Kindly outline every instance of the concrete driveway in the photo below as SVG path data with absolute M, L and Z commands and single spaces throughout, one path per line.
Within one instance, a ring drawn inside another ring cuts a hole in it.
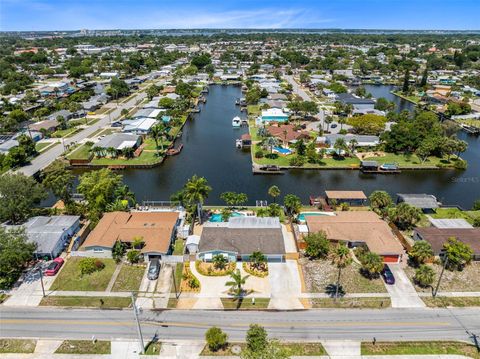
M 400 264 L 388 264 L 395 278 L 395 285 L 390 285 L 386 284 L 387 290 L 391 298 L 392 306 L 394 308 L 422 308 L 426 306 L 424 302 L 420 298 L 413 285 L 403 270 Z
M 301 292 L 301 288 L 300 277 L 296 260 L 288 260 L 283 263 L 269 263 L 269 278 L 271 290 L 271 299 L 269 305 L 269 309 L 280 309 L 284 310 L 289 309 L 305 309 L 298 299 Z

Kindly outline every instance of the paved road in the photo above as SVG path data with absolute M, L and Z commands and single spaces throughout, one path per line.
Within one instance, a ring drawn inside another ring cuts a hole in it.
M 34 158 L 29 165 L 20 168 L 16 172 L 31 176 L 46 167 L 62 154 L 64 151 L 64 145 L 66 146 L 75 142 L 79 142 L 83 140 L 99 129 L 107 127 L 110 123 L 110 121 L 114 121 L 120 117 L 123 108 L 130 109 L 135 105 L 137 101 L 144 99 L 147 95 L 143 92 L 141 92 L 127 102 L 121 103 L 108 115 L 103 116 L 99 121 L 71 137 L 63 139 L 63 145 L 61 144 L 54 147 Z
M 272 337 L 291 340 L 372 340 L 373 336 L 378 340 L 469 340 L 468 332 L 480 334 L 480 311 L 476 308 L 440 309 L 416 309 L 355 310 L 311 310 L 284 312 L 207 311 L 199 310 L 144 311 L 140 316 L 145 339 L 151 338 L 156 331 L 161 339 L 192 340 L 202 340 L 207 329 L 215 324 L 227 332 L 232 340 L 243 339 L 250 323 L 258 323 L 264 326 Z M 44 308 L 16 308 L 0 307 L 0 337 L 84 338 L 89 340 L 93 334 L 98 338 L 111 339 L 132 339 L 136 337 L 136 330 L 132 310 L 92 310 Z
M 295 93 L 299 96 L 305 101 L 314 101 L 314 99 L 310 97 L 310 95 L 300 87 L 301 86 L 297 83 L 292 75 L 285 75 L 284 77 L 287 81 L 289 83 L 292 85 L 293 91 Z M 321 108 L 319 112 L 319 113 L 315 116 L 319 118 L 319 120 L 323 122 L 324 116 L 324 112 Z M 317 129 L 314 130 L 318 130 L 318 127 Z

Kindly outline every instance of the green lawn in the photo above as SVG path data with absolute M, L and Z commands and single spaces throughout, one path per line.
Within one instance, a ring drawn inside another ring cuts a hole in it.
M 120 132 L 116 129 L 110 128 L 100 128 L 92 133 L 89 137 L 90 138 L 94 138 L 100 135 L 108 135 L 113 133 Z
M 0 353 L 33 353 L 35 349 L 36 345 L 36 340 L 16 339 L 0 339 Z
M 264 309 L 268 308 L 268 303 L 269 305 L 270 299 L 268 298 L 255 298 L 255 304 L 252 303 L 252 298 L 244 298 L 239 300 L 232 298 L 221 298 L 221 301 L 225 309 L 244 310 L 248 309 L 253 310 L 260 309 Z
M 323 356 L 328 355 L 321 343 L 295 343 L 279 342 L 280 347 L 284 350 L 286 355 L 289 357 L 294 356 Z M 226 347 L 216 352 L 212 352 L 208 347 L 208 345 L 206 345 L 200 354 L 200 356 L 237 356 L 232 351 L 232 347 L 239 346 L 242 350 L 246 347 L 246 343 L 228 343 Z
M 141 266 L 127 265 L 124 264 L 121 269 L 117 278 L 113 286 L 112 291 L 116 292 L 133 291 L 138 291 L 142 280 L 142 278 L 145 272 L 145 266 Z
M 184 248 L 185 242 L 183 239 L 179 238 L 177 238 L 174 245 L 173 255 L 183 255 L 184 251 Z
M 464 219 L 471 224 L 473 224 L 474 219 L 478 217 L 480 217 L 480 210 L 478 211 L 463 211 L 457 208 L 437 208 L 434 214 L 431 214 L 431 217 L 436 218 L 442 218 L 455 219 L 462 218 Z
M 59 144 L 59 142 L 42 142 L 40 143 L 36 143 L 35 148 L 38 152 L 42 152 L 42 150 L 44 150 L 48 147 L 53 147 Z
M 94 342 L 90 340 L 65 340 L 59 347 L 55 352 L 55 354 L 88 354 L 92 355 L 99 354 L 111 354 L 111 341 L 98 341 Z
M 39 306 L 50 306 L 73 307 L 84 307 L 117 309 L 131 307 L 131 297 L 115 297 L 111 296 L 99 297 L 71 296 L 48 296 L 50 297 L 43 298 Z
M 262 114 L 261 113 L 260 105 L 248 105 L 247 108 L 248 115 L 253 117 L 257 117 Z
M 180 291 L 180 287 L 182 279 L 183 269 L 183 263 L 176 263 L 175 270 L 175 279 L 176 287 L 178 292 Z M 171 291 L 171 293 L 175 293 L 175 284 L 174 286 L 172 282 Z
M 72 257 L 67 261 L 50 288 L 51 290 L 70 291 L 104 291 L 107 287 L 110 280 L 115 269 L 116 265 L 115 261 L 112 259 L 104 259 L 106 258 L 99 259 L 106 265 L 102 270 L 82 276 L 79 267 L 79 263 L 82 258 L 76 257 Z
M 170 298 L 168 299 L 167 308 L 172 309 L 176 308 L 178 303 L 178 299 L 174 298 Z
M 341 168 L 345 167 L 352 168 L 358 168 L 360 164 L 360 160 L 356 157 L 326 157 L 321 160 L 321 163 L 317 164 L 306 163 L 302 168 Z M 261 158 L 253 158 L 254 162 L 261 165 L 275 165 L 283 167 L 290 166 L 290 159 L 296 155 L 294 154 L 286 156 L 279 156 L 273 159 L 265 157 Z M 261 146 L 257 144 L 258 145 L 252 146 L 252 150 L 253 156 L 257 150 L 261 149 Z M 268 154 L 268 151 L 264 151 L 264 154 Z
M 388 308 L 391 306 L 391 302 L 390 298 L 375 298 L 340 298 L 336 301 L 332 298 L 315 298 L 310 300 L 311 302 L 312 308 L 362 308 L 377 309 Z
M 435 297 L 437 298 L 429 297 L 422 297 L 422 299 L 428 307 L 480 307 L 480 297 Z
M 156 355 L 158 356 L 162 346 L 161 342 L 156 342 L 154 343 L 148 343 L 145 349 L 145 351 L 144 355 Z
M 51 137 L 56 138 L 60 138 L 64 137 L 66 138 L 71 137 L 80 131 L 82 129 L 74 128 L 68 128 L 64 130 L 58 130 L 52 133 Z
M 92 147 L 86 144 L 84 144 L 79 147 L 75 149 L 67 155 L 67 159 L 72 160 L 83 160 L 90 159 L 92 155 L 93 154 L 90 152 L 91 148 Z
M 399 97 L 409 101 L 413 103 L 417 104 L 421 101 L 421 97 L 414 95 L 405 95 L 400 92 L 391 91 L 393 92 L 392 93 Z
M 149 152 L 143 151 L 139 157 L 129 159 L 123 158 L 95 158 L 90 162 L 95 165 L 151 165 L 159 163 L 162 161 L 162 157 L 158 157 L 155 152 Z
M 378 342 L 374 344 L 369 342 L 362 343 L 361 348 L 361 355 L 429 355 L 450 354 L 465 355 L 472 358 L 480 358 L 480 355 L 473 345 L 465 343 L 452 341 L 433 341 L 423 342 L 420 341 L 416 342 Z
M 444 159 L 432 156 L 428 157 L 426 161 L 422 163 L 422 161 L 414 154 L 404 154 L 386 153 L 385 156 L 380 156 L 368 157 L 363 160 L 367 161 L 371 160 L 376 161 L 380 163 L 397 163 L 400 168 L 435 167 L 437 166 L 441 167 L 450 166 L 454 166 L 453 156 L 449 162 L 445 157 Z

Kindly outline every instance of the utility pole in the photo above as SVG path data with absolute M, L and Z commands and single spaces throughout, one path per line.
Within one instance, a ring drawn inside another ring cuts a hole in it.
M 140 354 L 144 354 L 144 350 L 145 350 L 142 332 L 141 330 L 140 321 L 139 323 L 137 308 L 135 302 L 135 297 L 133 291 L 131 294 L 132 301 L 132 305 L 134 314 L 135 321 L 136 319 L 137 328 L 139 339 L 141 350 Z
M 175 263 L 175 267 L 172 268 L 172 275 L 175 292 L 175 296 L 177 300 L 178 298 L 178 293 L 176 281 L 175 276 L 175 272 L 177 263 Z
M 439 277 L 436 287 L 433 293 L 432 294 L 433 298 L 435 298 L 438 292 L 441 280 L 445 269 L 448 263 L 448 257 L 446 254 L 445 260 L 443 264 L 442 270 Z
M 39 270 L 41 285 L 43 295 L 44 299 L 46 295 L 45 294 L 44 284 L 43 279 L 43 273 L 42 268 L 43 267 L 39 266 Z

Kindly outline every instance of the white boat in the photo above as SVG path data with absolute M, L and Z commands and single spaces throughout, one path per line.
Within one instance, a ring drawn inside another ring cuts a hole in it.
M 232 126 L 235 127 L 240 127 L 241 125 L 241 121 L 240 117 L 237 116 L 232 119 Z

